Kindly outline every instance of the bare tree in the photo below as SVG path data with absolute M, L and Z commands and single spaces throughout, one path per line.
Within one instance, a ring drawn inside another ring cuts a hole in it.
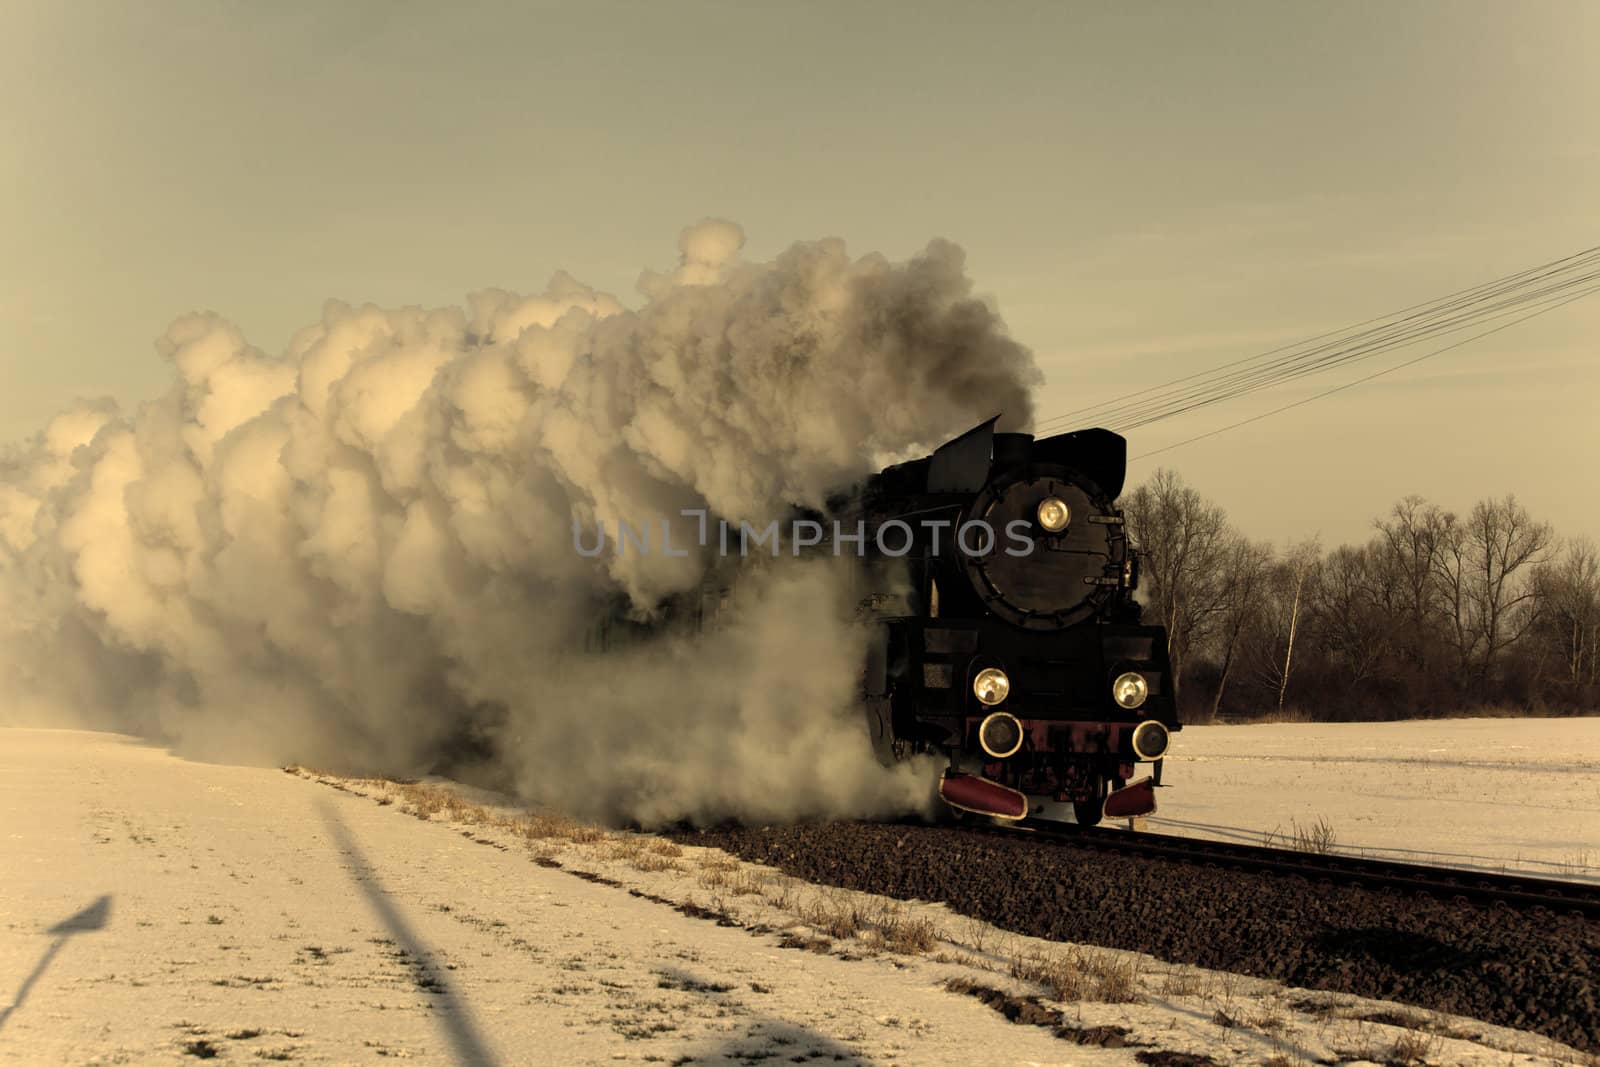
M 1314 540 L 1292 546 L 1284 557 L 1269 567 L 1258 598 L 1260 607 L 1245 643 L 1252 671 L 1258 683 L 1270 692 L 1276 706 L 1282 709 L 1295 663 L 1295 653 L 1306 611 L 1308 588 L 1315 583 L 1320 564 L 1320 551 Z
M 1575 686 L 1593 686 L 1600 682 L 1600 554 L 1591 540 L 1577 539 L 1567 544 L 1559 560 L 1539 568 L 1535 583 L 1541 605 L 1541 611 L 1560 656 L 1566 681 Z
M 1318 569 L 1320 561 L 1320 547 L 1314 539 L 1291 549 L 1285 561 L 1288 583 L 1292 589 L 1282 669 L 1279 677 L 1277 697 L 1277 711 L 1282 712 L 1291 671 L 1294 647 L 1300 621 L 1305 588 L 1308 581 Z
M 1313 609 L 1322 643 L 1331 657 L 1343 665 L 1349 689 L 1354 689 L 1378 673 L 1413 611 L 1412 592 L 1393 582 L 1386 564 L 1387 542 L 1381 537 L 1358 549 L 1343 545 L 1328 555 L 1313 591 Z
M 1167 469 L 1160 469 L 1144 484 L 1123 499 L 1129 534 L 1143 553 L 1146 597 L 1167 629 L 1168 651 L 1172 663 L 1174 691 L 1178 693 L 1189 653 L 1224 606 L 1226 583 L 1222 576 L 1229 535 L 1225 513 Z
M 1472 579 L 1467 586 L 1477 641 L 1482 650 L 1478 670 L 1480 686 L 1486 687 L 1501 651 L 1521 640 L 1536 622 L 1538 602 L 1530 571 L 1543 561 L 1554 539 L 1550 525 L 1533 521 L 1525 509 L 1509 495 L 1501 501 L 1487 500 L 1476 504 L 1466 524 L 1466 540 L 1472 566 Z
M 1176 690 L 1202 677 L 1216 686 L 1193 712 L 1215 718 L 1230 695 L 1237 704 L 1242 686 L 1263 706 L 1289 707 L 1289 691 L 1319 713 L 1409 712 L 1467 707 L 1490 701 L 1535 704 L 1556 685 L 1569 706 L 1593 708 L 1600 697 L 1600 548 L 1590 541 L 1569 542 L 1557 556 L 1551 526 L 1534 520 L 1513 497 L 1483 500 L 1462 516 L 1410 495 L 1374 522 L 1375 536 L 1366 545 L 1341 547 L 1323 557 L 1315 542 L 1302 543 L 1281 556 L 1231 530 L 1222 511 L 1166 469 L 1123 498 L 1130 535 L 1145 555 L 1143 599 L 1149 619 L 1166 627 Z
M 1383 585 L 1396 597 L 1404 625 L 1396 628 L 1397 648 L 1423 675 L 1427 675 L 1438 625 L 1447 618 L 1444 591 L 1440 583 L 1441 555 L 1450 550 L 1456 531 L 1455 517 L 1415 495 L 1410 495 L 1394 505 L 1388 518 L 1374 521 L 1378 532 L 1375 563 L 1379 566 Z
M 1434 545 L 1433 568 L 1441 615 L 1455 654 L 1456 687 L 1464 694 L 1470 687 L 1472 664 L 1479 636 L 1472 614 L 1472 570 L 1465 526 L 1457 521 L 1453 514 L 1445 514 L 1437 531 Z
M 1222 573 L 1221 605 L 1216 625 L 1216 640 L 1221 659 L 1220 672 L 1210 711 L 1210 719 L 1216 720 L 1228 681 L 1237 661 L 1243 637 L 1260 610 L 1260 591 L 1273 560 L 1273 548 L 1269 545 L 1252 543 L 1241 536 L 1231 536 L 1225 551 Z

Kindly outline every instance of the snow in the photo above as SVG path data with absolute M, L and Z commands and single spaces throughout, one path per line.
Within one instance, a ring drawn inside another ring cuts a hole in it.
M 482 806 L 418 813 L 403 788 L 277 770 L 184 762 L 155 747 L 112 734 L 0 729 L 0 1061 L 29 1064 L 188 1063 L 194 1058 L 364 1064 L 397 1057 L 425 1064 L 779 1063 L 970 1064 L 1134 1064 L 1136 1048 L 1204 1053 L 1225 1064 L 1385 1058 L 1397 1041 L 1420 1040 L 1433 1064 L 1581 1063 L 1583 1058 L 1537 1037 L 1404 1008 L 1433 1034 L 1362 1019 L 1387 1007 L 1095 949 L 1083 958 L 1134 976 L 1131 1003 L 1053 1002 L 1069 1027 L 1125 1026 L 1130 1048 L 1081 1047 L 1037 1026 L 1012 1023 L 977 999 L 945 988 L 953 977 L 1050 1002 L 1043 987 L 1011 977 L 1011 960 L 1070 950 L 998 931 L 929 904 L 900 905 L 813 886 L 697 848 L 682 851 L 646 835 L 586 834 L 530 840 Z M 926 918 L 939 935 L 933 949 L 907 955 L 875 948 L 870 937 L 839 937 L 826 953 L 783 946 L 816 939 L 817 911 L 831 906 L 878 916 L 866 928 Z M 675 909 L 683 901 L 724 913 L 740 925 L 722 925 Z M 1196 745 L 1183 768 L 1242 767 L 1221 757 L 1203 763 Z M 1309 995 L 1322 1010 L 1295 1008 Z
M 1600 882 L 1600 718 L 1529 719 L 1505 718 L 1334 724 L 1284 724 L 1189 726 L 1175 735 L 1156 814 L 1147 821 L 1151 831 L 1256 843 L 1294 838 L 1295 830 L 1325 823 L 1336 837 L 1334 851 L 1486 870 L 1515 870 L 1546 877 Z

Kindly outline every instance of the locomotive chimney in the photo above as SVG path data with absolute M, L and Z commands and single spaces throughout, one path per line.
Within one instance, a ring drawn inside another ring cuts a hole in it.
M 995 466 L 1009 466 L 1026 464 L 1031 458 L 1033 439 L 1032 435 L 1021 433 L 996 433 L 993 440 L 993 462 Z

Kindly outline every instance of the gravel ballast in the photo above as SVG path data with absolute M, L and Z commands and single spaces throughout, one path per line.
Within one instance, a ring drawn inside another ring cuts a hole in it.
M 1020 834 L 1013 836 L 959 828 L 855 823 L 830 823 L 759 829 L 725 828 L 683 833 L 680 839 L 769 865 L 810 881 L 899 898 L 944 902 L 954 910 L 1019 934 L 1144 952 L 1164 960 L 1276 979 L 1295 986 L 1397 1001 L 1543 1034 L 1578 1048 L 1600 1052 L 1600 1010 L 1595 997 L 1600 970 L 1600 925 L 1581 918 L 1462 904 L 1278 876 L 1233 871 L 1174 861 L 1123 857 Z

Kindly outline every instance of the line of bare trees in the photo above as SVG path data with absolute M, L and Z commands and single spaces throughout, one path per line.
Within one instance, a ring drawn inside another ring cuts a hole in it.
M 1444 715 L 1476 710 L 1573 713 L 1600 712 L 1600 554 L 1588 539 L 1558 540 L 1549 524 L 1535 521 L 1513 496 L 1480 501 L 1463 517 L 1412 495 L 1394 505 L 1365 544 L 1324 550 L 1315 539 L 1279 550 L 1234 530 L 1221 509 L 1165 468 L 1123 498 L 1130 534 L 1144 555 L 1140 595 L 1147 620 L 1166 626 L 1181 708 L 1189 721 L 1274 714 L 1338 720 Z

